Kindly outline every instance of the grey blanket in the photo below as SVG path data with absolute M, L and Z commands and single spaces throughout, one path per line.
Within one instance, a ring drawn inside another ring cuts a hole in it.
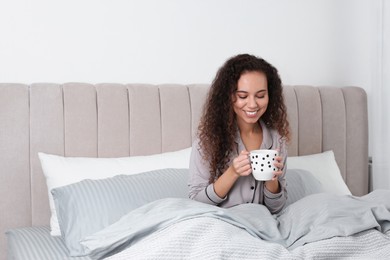
M 275 243 L 290 250 L 306 244 L 334 237 L 347 237 L 366 230 L 375 229 L 383 233 L 390 231 L 390 190 L 377 190 L 363 197 L 341 196 L 323 193 L 311 195 L 289 206 L 277 215 L 272 215 L 263 205 L 251 204 L 244 204 L 226 209 L 201 203 L 187 199 L 163 199 L 150 203 L 130 212 L 115 223 L 89 237 L 84 238 L 81 243 L 92 258 L 99 259 L 119 252 L 125 248 L 131 246 L 149 235 L 182 221 L 207 217 L 217 219 L 241 228 L 254 237 Z

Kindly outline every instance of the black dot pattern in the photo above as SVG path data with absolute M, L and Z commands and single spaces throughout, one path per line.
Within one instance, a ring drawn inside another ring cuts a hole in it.
M 260 170 L 262 173 L 265 169 L 269 168 L 272 168 L 273 171 L 277 171 L 277 169 L 278 168 L 274 167 L 273 163 L 275 160 L 274 156 L 277 156 L 276 152 L 271 158 L 269 153 L 264 156 L 260 156 L 256 154 L 252 154 L 250 157 L 251 161 L 252 169 L 254 171 Z

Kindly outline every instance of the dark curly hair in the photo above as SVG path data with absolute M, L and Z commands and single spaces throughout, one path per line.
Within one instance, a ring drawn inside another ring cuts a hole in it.
M 262 115 L 261 120 L 270 128 L 276 129 L 283 139 L 289 141 L 290 134 L 283 94 L 282 83 L 276 68 L 263 59 L 249 54 L 241 54 L 228 59 L 218 71 L 210 88 L 206 102 L 203 108 L 203 112 L 198 129 L 198 135 L 200 140 L 199 144 L 203 151 L 204 159 L 210 163 L 210 183 L 212 183 L 228 168 L 229 158 L 235 147 L 235 140 L 237 132 L 237 127 L 236 116 L 232 105 L 234 102 L 233 95 L 237 89 L 237 83 L 242 74 L 254 71 L 261 72 L 266 75 L 268 86 L 269 103 L 266 112 Z

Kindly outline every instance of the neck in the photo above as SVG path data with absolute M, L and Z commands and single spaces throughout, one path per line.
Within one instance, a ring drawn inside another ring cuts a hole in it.
M 246 134 L 244 135 L 248 135 L 260 133 L 262 132 L 262 130 L 259 123 L 251 124 L 242 124 L 238 123 L 239 130 L 241 135 Z

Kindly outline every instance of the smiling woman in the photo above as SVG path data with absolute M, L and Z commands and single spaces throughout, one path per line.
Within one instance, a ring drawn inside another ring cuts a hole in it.
M 273 213 L 279 212 L 285 204 L 287 196 L 285 176 L 286 170 L 284 166 L 287 156 L 285 143 L 289 140 L 289 126 L 286 116 L 286 110 L 283 98 L 281 80 L 276 69 L 265 60 L 249 54 L 241 54 L 229 59 L 219 70 L 210 89 L 198 130 L 198 138 L 193 142 L 190 166 L 190 198 L 206 203 L 226 207 L 230 207 L 244 203 L 252 203 L 263 204 Z M 249 151 L 259 149 L 272 149 L 279 150 L 281 156 L 276 156 L 274 164 L 276 170 L 272 179 L 265 181 L 258 181 L 253 178 L 249 156 Z

